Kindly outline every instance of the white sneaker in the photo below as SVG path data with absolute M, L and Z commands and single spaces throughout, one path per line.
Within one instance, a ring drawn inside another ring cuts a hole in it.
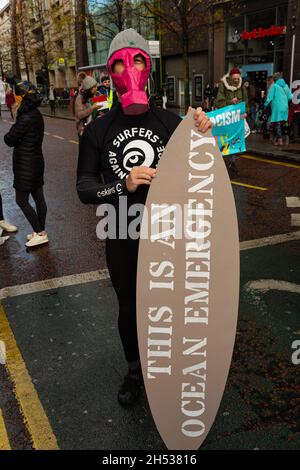
M 36 234 L 37 236 L 37 233 L 35 232 L 32 233 L 27 235 L 27 237 L 26 237 L 29 242 Z
M 48 243 L 48 235 L 40 235 L 36 233 L 34 233 L 30 240 L 25 244 L 28 248 L 36 246 L 43 244 Z
M 16 226 L 11 225 L 7 220 L 0 220 L 0 227 L 7 232 L 12 233 L 17 231 L 18 230 Z

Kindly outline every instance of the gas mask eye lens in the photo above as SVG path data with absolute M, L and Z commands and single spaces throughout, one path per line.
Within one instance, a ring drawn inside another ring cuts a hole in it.
M 125 67 L 122 59 L 117 59 L 113 62 L 112 67 L 112 72 L 114 73 L 121 74 L 123 71 L 124 67 Z
M 139 65 L 143 64 L 146 68 L 146 61 L 144 57 L 140 54 L 139 54 L 134 57 L 134 63 L 138 65 Z

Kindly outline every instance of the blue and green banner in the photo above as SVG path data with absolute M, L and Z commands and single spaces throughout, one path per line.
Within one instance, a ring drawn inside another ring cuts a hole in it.
M 212 132 L 213 136 L 215 136 L 218 142 L 221 153 L 225 156 L 243 152 L 246 150 L 245 139 L 245 120 L 242 116 L 246 113 L 244 101 L 239 103 L 239 104 L 227 106 L 207 113 L 207 115 L 214 125 Z

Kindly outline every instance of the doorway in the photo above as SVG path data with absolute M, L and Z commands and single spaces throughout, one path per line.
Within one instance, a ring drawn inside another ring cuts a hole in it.
M 184 95 L 184 81 L 183 79 L 179 79 L 179 104 L 180 110 L 185 110 Z M 189 80 L 189 87 L 190 103 L 192 103 L 192 82 L 193 81 Z

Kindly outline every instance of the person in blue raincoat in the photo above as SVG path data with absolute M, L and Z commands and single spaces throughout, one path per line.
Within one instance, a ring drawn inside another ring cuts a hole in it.
M 292 98 L 291 92 L 288 86 L 279 74 L 275 74 L 273 78 L 274 83 L 270 87 L 264 106 L 266 109 L 269 104 L 271 107 L 271 114 L 270 121 L 272 124 L 272 138 L 271 140 L 274 145 L 283 145 L 282 132 L 283 124 L 288 121 L 288 116 L 289 102 Z

